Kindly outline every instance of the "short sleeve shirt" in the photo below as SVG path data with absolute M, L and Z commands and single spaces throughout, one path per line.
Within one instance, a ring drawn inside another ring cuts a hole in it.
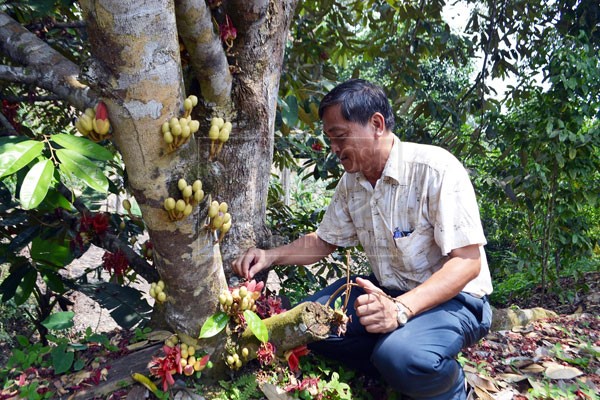
M 317 231 L 317 235 L 323 240 L 331 244 L 344 247 L 362 245 L 370 263 L 372 271 L 382 286 L 391 289 L 410 290 L 426 280 L 444 264 L 451 250 L 474 244 L 480 245 L 481 269 L 479 276 L 467 284 L 463 290 L 479 297 L 492 292 L 491 278 L 483 246 L 486 242 L 480 219 L 478 204 L 467 171 L 455 157 L 440 147 L 404 142 L 394 137 L 394 144 L 381 176 L 374 188 L 361 173 L 345 173 L 338 184 L 331 202 Z

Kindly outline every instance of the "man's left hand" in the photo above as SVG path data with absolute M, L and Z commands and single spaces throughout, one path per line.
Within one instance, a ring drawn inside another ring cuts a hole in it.
M 360 322 L 369 333 L 385 333 L 393 331 L 398 327 L 397 316 L 397 309 L 394 301 L 387 296 L 383 291 L 368 280 L 360 278 L 356 278 L 356 282 L 360 287 L 364 289 L 365 293 L 357 298 L 354 305 L 356 313 L 359 318 Z

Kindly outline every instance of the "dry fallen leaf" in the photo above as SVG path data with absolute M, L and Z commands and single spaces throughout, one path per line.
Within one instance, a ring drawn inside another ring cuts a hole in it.
M 487 391 L 496 392 L 498 391 L 495 380 L 489 377 L 487 377 L 477 374 L 471 372 L 465 371 L 465 374 L 467 381 L 472 387 L 485 389 Z
M 561 365 L 561 364 L 549 362 L 544 364 L 546 367 L 545 375 L 552 379 L 572 379 L 578 376 L 583 375 L 583 372 L 578 369 L 574 367 Z
M 498 374 L 496 377 L 509 383 L 514 383 L 522 381 L 528 378 L 524 375 L 507 373 L 501 373 L 503 374 Z

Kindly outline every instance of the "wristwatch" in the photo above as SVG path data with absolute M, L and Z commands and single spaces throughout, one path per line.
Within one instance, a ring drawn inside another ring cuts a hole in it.
M 396 301 L 395 303 L 397 310 L 397 322 L 399 327 L 400 327 L 404 326 L 407 322 L 409 318 L 409 316 L 406 307 L 401 303 Z

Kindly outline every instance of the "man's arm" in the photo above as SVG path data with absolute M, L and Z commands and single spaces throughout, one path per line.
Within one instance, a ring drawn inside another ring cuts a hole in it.
M 306 265 L 314 263 L 320 260 L 333 252 L 337 246 L 328 243 L 319 238 L 315 232 L 303 236 L 292 242 L 286 245 L 267 250 L 252 248 L 249 249 L 232 263 L 233 270 L 239 275 L 247 279 L 251 279 L 258 272 L 273 265 Z
M 475 244 L 456 249 L 451 251 L 448 259 L 442 267 L 428 279 L 420 285 L 397 298 L 408 310 L 411 317 L 432 308 L 453 298 L 472 280 L 478 276 L 481 266 L 479 246 Z M 364 288 L 367 294 L 359 296 L 355 304 L 357 314 L 368 332 L 379 333 L 389 332 L 397 328 L 397 310 L 394 302 L 386 296 L 377 295 L 382 291 L 369 281 L 358 278 L 357 283 Z

